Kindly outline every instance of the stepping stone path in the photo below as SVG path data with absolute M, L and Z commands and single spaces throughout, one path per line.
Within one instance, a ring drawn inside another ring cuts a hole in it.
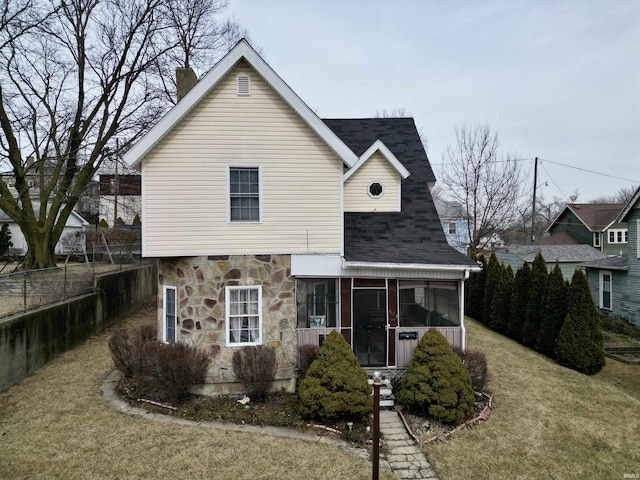
M 390 468 L 399 479 L 437 480 L 437 476 L 426 459 L 420 448 L 409 435 L 404 424 L 396 411 L 386 410 L 380 410 L 380 430 L 384 439 L 384 446 L 382 449 L 385 458 Z

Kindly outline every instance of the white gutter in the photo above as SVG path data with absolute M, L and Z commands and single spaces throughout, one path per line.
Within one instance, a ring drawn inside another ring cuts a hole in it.
M 343 259 L 343 269 L 349 269 L 366 268 L 375 269 L 397 269 L 420 270 L 443 270 L 464 272 L 468 276 L 469 272 L 479 272 L 483 269 L 479 265 L 474 267 L 467 266 L 430 264 L 396 263 L 358 262 L 350 262 Z

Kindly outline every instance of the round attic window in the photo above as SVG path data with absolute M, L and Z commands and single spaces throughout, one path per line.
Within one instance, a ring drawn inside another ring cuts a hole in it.
M 383 194 L 384 188 L 382 184 L 378 182 L 373 182 L 369 185 L 368 189 L 369 195 L 374 198 L 378 198 L 379 197 Z

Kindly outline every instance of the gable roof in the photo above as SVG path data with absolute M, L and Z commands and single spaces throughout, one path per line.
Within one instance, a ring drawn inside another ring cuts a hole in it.
M 356 164 L 358 158 L 276 73 L 249 44 L 246 40 L 242 39 L 168 112 L 142 139 L 123 155 L 123 159 L 130 165 L 138 168 L 142 161 L 155 145 L 177 125 L 223 78 L 237 63 L 244 58 L 282 98 L 336 154 L 350 168 Z
M 401 163 L 397 158 L 387 147 L 381 140 L 377 139 L 360 157 L 357 163 L 344 174 L 344 181 L 346 181 L 378 151 L 383 155 L 400 176 L 404 179 L 408 177 L 410 173 Z
M 464 207 L 461 203 L 455 201 L 451 201 L 440 199 L 434 199 L 435 206 L 439 216 L 441 220 L 469 220 L 469 215 L 466 211 Z
M 616 220 L 618 222 L 625 222 L 629 213 L 637 203 L 640 199 L 640 185 L 632 197 L 623 208 L 620 213 Z
M 456 266 L 468 268 L 476 268 L 478 264 L 448 245 L 429 188 L 429 183 L 435 182 L 435 178 L 414 122 L 413 118 L 365 118 L 361 119 L 324 119 L 325 123 L 360 157 L 367 149 L 379 139 L 411 174 L 402 181 L 401 212 L 345 212 L 344 217 L 344 254 L 346 262 L 364 262 L 398 264 L 423 264 Z
M 622 204 L 582 204 L 574 203 L 565 205 L 565 207 L 545 231 L 550 231 L 554 226 L 558 220 L 568 210 L 572 212 L 591 232 L 600 232 L 605 230 L 614 223 L 624 205 Z
M 79 213 L 74 210 L 72 210 L 69 216 L 65 225 L 66 227 L 81 226 L 87 226 L 90 224 Z M 4 211 L 0 210 L 0 223 L 6 223 L 11 224 L 15 223 L 13 219 L 7 215 Z M 34 211 L 37 211 L 39 208 L 39 202 L 33 202 Z M 49 208 L 46 209 L 49 210 Z

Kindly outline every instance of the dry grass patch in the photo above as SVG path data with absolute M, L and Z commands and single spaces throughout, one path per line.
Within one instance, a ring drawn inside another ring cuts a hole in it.
M 489 421 L 471 430 L 465 431 L 449 442 L 427 446 L 426 453 L 444 479 L 469 478 L 513 479 L 548 479 L 623 478 L 624 474 L 640 474 L 640 401 L 637 388 L 620 389 L 607 377 L 609 372 L 620 372 L 620 367 L 607 358 L 607 366 L 598 376 L 589 377 L 559 366 L 554 362 L 502 336 L 471 320 L 467 320 L 469 348 L 482 351 L 487 355 L 491 380 L 488 387 L 494 399 L 495 408 Z M 624 374 L 616 373 L 621 382 L 632 372 L 626 369 Z
M 99 388 L 106 375 L 113 369 L 107 343 L 111 330 L 91 339 L 82 346 L 59 357 L 19 384 L 0 394 L 0 478 L 22 479 L 62 478 L 67 479 L 155 479 L 200 478 L 272 479 L 276 478 L 307 479 L 370 479 L 370 464 L 334 446 L 315 442 L 217 430 L 198 426 L 186 426 L 152 421 L 116 412 L 99 396 Z M 147 322 L 155 325 L 155 303 L 151 302 L 145 309 L 126 321 L 126 327 Z M 382 477 L 388 480 L 394 478 L 389 472 L 382 472 Z

